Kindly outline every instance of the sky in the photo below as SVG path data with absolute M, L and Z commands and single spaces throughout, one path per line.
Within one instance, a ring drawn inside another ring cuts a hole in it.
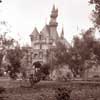
M 91 16 L 91 7 L 88 2 L 88 0 L 1 0 L 4 2 L 0 3 L 0 21 L 7 21 L 8 24 L 7 29 L 10 30 L 10 31 L 9 35 L 20 41 L 23 45 L 30 43 L 30 39 L 29 36 L 32 32 L 35 26 L 40 32 L 46 23 L 47 24 L 48 24 L 50 19 L 50 14 L 53 6 L 55 3 L 56 8 L 58 8 L 58 14 L 59 14 L 57 19 L 58 23 L 58 28 L 57 28 L 59 35 L 61 32 L 62 26 L 64 29 L 64 35 L 66 39 L 67 39 L 70 43 L 73 37 L 73 36 L 80 32 L 81 30 L 85 30 L 92 26 L 92 21 L 90 20 Z

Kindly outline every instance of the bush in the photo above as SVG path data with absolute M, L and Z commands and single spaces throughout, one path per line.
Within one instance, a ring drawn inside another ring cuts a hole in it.
M 47 78 L 50 73 L 50 65 L 46 63 L 47 64 L 43 64 L 40 69 L 41 71 L 41 78 L 44 80 Z
M 0 94 L 5 92 L 6 91 L 5 88 L 1 87 L 0 88 Z
M 57 94 L 55 94 L 56 100 L 70 100 L 71 89 L 69 89 L 65 87 L 61 88 L 63 87 L 59 88 L 58 87 L 55 93 Z

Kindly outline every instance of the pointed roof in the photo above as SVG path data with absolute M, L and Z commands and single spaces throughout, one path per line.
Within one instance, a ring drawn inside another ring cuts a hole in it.
M 61 37 L 60 35 L 61 39 L 64 39 L 64 31 L 62 27 Z
M 55 8 L 55 4 L 54 3 L 52 10 L 52 12 L 56 10 Z
M 62 42 L 68 49 L 70 47 L 70 43 L 64 38 L 64 28 L 62 26 L 62 30 L 60 38 L 60 42 Z
M 64 38 L 64 39 L 59 40 L 68 48 L 72 47 L 71 46 L 69 42 Z
M 34 36 L 32 35 L 36 36 L 40 34 L 39 33 L 36 27 L 35 27 L 31 35 L 29 36 Z
M 42 35 L 45 37 L 48 36 L 50 36 L 50 30 L 48 25 L 45 25 L 40 33 Z
M 54 4 L 53 6 L 50 17 L 55 18 L 58 16 L 58 9 L 54 7 L 56 6 Z
M 55 5 L 54 3 L 52 10 L 52 12 L 57 12 L 58 10 L 59 9 L 55 7 Z

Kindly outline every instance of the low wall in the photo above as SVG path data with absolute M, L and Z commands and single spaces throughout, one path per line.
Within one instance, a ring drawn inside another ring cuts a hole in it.
M 99 86 L 100 88 L 100 82 L 90 81 L 92 82 L 88 81 L 74 81 L 64 82 L 50 81 L 43 81 L 39 82 L 37 85 L 36 83 L 36 87 L 38 87 L 43 88 L 41 87 L 46 88 L 55 88 L 62 87 L 66 86 L 64 87 L 78 88 L 83 87 L 81 88 L 88 87 L 94 87 Z
M 9 88 L 16 88 L 22 86 L 20 85 L 28 86 L 29 84 L 29 82 L 27 81 L 15 80 L 8 79 L 10 80 L 6 79 L 8 80 L 0 80 L 0 87 Z
M 64 86 L 71 86 L 73 88 L 88 87 L 94 87 L 99 86 L 100 88 L 100 81 L 85 81 L 73 80 L 71 81 L 64 82 L 54 81 L 42 81 L 38 82 L 35 86 L 41 88 L 56 88 Z M 3 79 L 1 80 L 0 81 L 0 87 L 11 88 L 13 88 L 14 86 L 14 88 L 22 86 L 26 86 L 26 87 L 30 85 L 29 81 L 27 80 L 15 80 L 7 79 Z

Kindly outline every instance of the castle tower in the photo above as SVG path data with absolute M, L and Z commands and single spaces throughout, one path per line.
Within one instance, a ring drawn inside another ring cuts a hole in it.
M 58 37 L 57 29 L 58 23 L 57 24 L 56 20 L 58 16 L 58 9 L 55 8 L 55 4 L 52 9 L 52 11 L 50 17 L 51 18 L 49 23 L 50 31 L 50 35 L 53 40 L 56 40 Z

